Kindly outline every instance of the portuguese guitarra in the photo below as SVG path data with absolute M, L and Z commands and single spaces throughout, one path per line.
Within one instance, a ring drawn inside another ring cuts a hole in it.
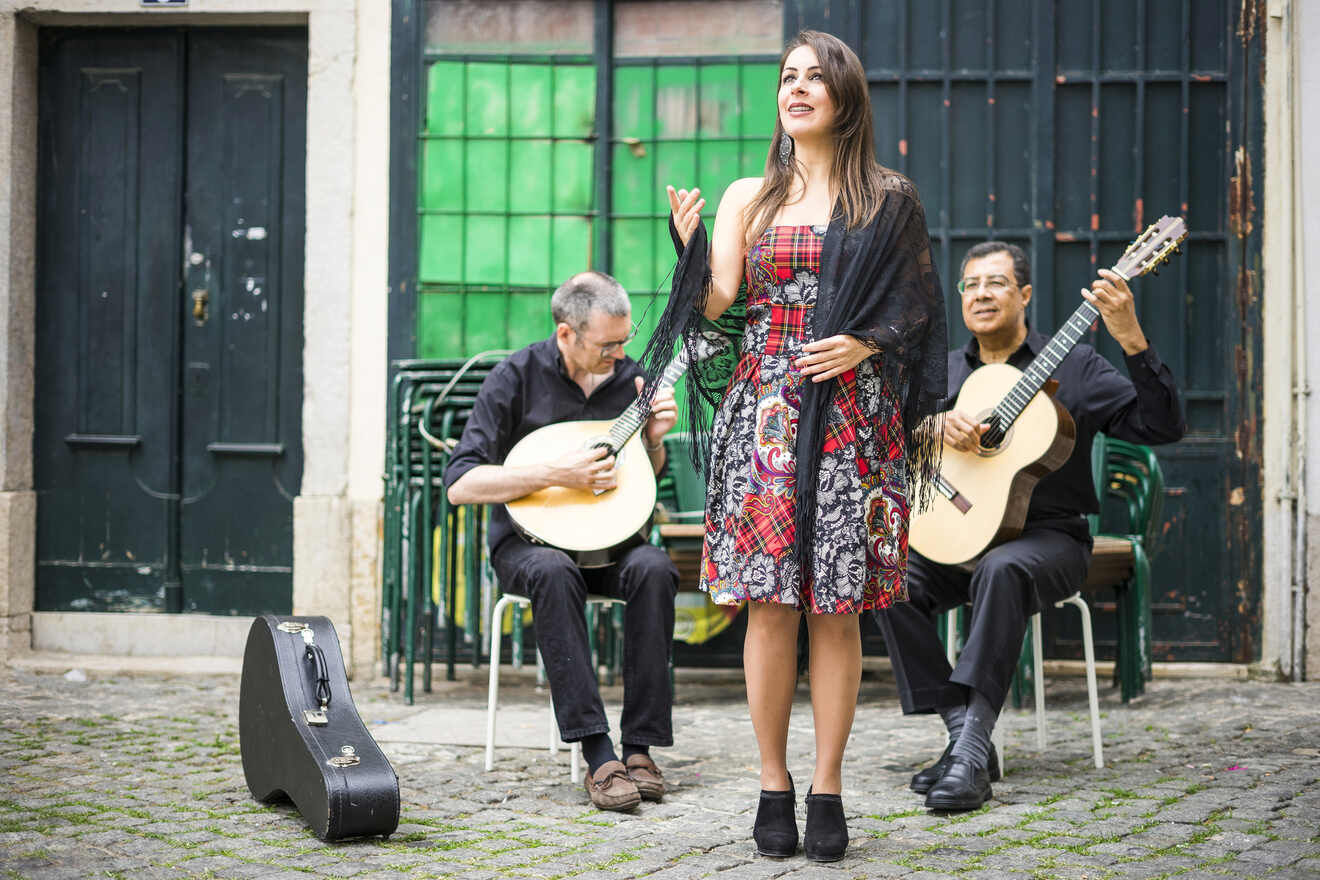
M 527 539 L 568 552 L 581 567 L 610 565 L 619 549 L 631 544 L 650 522 L 656 502 L 656 482 L 651 462 L 643 447 L 639 431 L 649 415 L 651 395 L 644 391 L 616 420 L 568 421 L 547 425 L 522 438 L 505 457 L 505 466 L 523 466 L 551 461 L 573 450 L 604 446 L 615 456 L 616 487 L 598 492 L 558 486 L 548 487 L 505 504 L 515 526 Z M 683 347 L 664 371 L 654 391 L 673 386 L 688 368 L 687 351 Z M 702 338 L 694 347 L 699 358 L 710 356 L 716 346 Z

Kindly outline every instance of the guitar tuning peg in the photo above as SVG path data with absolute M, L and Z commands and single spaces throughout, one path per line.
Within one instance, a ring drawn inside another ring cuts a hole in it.
M 1154 269 L 1153 267 L 1152 273 L 1153 275 L 1158 276 L 1159 274 L 1159 270 L 1158 265 L 1157 263 Z

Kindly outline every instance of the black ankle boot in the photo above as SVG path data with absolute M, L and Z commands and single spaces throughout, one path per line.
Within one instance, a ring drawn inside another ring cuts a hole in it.
M 761 791 L 753 832 L 758 855 L 778 858 L 786 858 L 795 855 L 799 839 L 795 815 L 795 795 L 790 775 L 788 791 Z
M 840 795 L 828 794 L 814 794 L 809 791 L 806 798 L 807 820 L 804 842 L 804 851 L 808 859 L 817 862 L 832 862 L 842 859 L 848 846 L 849 838 Z

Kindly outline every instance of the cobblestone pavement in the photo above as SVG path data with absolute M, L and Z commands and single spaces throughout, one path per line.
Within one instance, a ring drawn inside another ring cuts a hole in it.
M 905 787 L 912 770 L 937 756 L 943 743 L 938 718 L 902 719 L 891 679 L 868 672 L 846 768 L 845 802 L 853 843 L 845 860 L 830 866 L 755 857 L 750 835 L 756 793 L 755 752 L 741 684 L 727 675 L 679 671 L 676 747 L 655 753 L 673 789 L 661 804 L 644 804 L 631 816 L 591 810 L 584 790 L 569 783 L 565 751 L 555 761 L 543 750 L 500 748 L 495 772 L 485 773 L 479 747 L 381 741 L 399 773 L 403 803 L 401 826 L 392 838 L 332 844 L 319 843 L 289 805 L 264 806 L 250 799 L 242 774 L 237 737 L 237 678 L 96 677 L 80 684 L 58 676 L 0 670 L 0 877 L 45 878 L 319 877 L 496 878 L 673 878 L 1034 877 L 1320 877 L 1320 684 L 1156 680 L 1143 699 L 1122 707 L 1113 689 L 1102 692 L 1106 768 L 1092 767 L 1084 685 L 1079 678 L 1052 681 L 1047 700 L 1051 748 L 1037 752 L 1032 714 L 1011 711 L 1006 717 L 1007 773 L 990 804 L 971 815 L 931 815 Z M 363 718 L 386 729 L 424 709 L 453 708 L 469 727 L 484 701 L 483 671 L 466 670 L 466 680 L 440 685 L 409 708 L 380 685 L 357 683 L 354 696 Z M 799 780 L 810 779 L 810 713 L 803 685 L 790 738 L 791 766 Z M 508 674 L 501 705 L 528 711 L 547 706 L 528 676 Z M 618 689 L 608 688 L 606 702 L 619 703 Z

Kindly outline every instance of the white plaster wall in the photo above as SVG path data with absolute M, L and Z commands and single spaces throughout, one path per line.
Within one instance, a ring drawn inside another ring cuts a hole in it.
M 355 107 L 352 94 L 356 49 L 355 14 L 351 3 L 339 2 L 309 14 L 306 284 L 304 328 L 303 473 L 301 492 L 294 505 L 293 613 L 328 615 L 341 631 L 349 626 L 350 515 L 347 500 L 351 298 L 353 257 L 352 224 Z
M 353 238 L 354 256 L 351 318 L 351 369 L 348 489 L 351 521 L 350 612 L 353 634 L 352 667 L 361 670 L 372 663 L 379 648 L 380 555 L 387 361 L 390 99 L 390 3 L 362 2 L 357 9 L 357 53 L 354 89 L 356 111 Z
M 1310 0 L 1267 0 L 1266 15 L 1264 106 L 1264 180 L 1262 270 L 1264 484 L 1263 489 L 1264 522 L 1262 628 L 1260 671 L 1268 676 L 1299 677 L 1304 669 L 1305 630 L 1297 623 L 1298 589 L 1304 590 L 1311 552 L 1306 542 L 1311 529 L 1307 514 L 1319 492 L 1320 468 L 1311 450 L 1315 441 L 1313 406 L 1304 389 L 1320 377 L 1313 367 L 1314 355 L 1307 344 L 1317 308 L 1307 302 L 1303 259 L 1306 211 L 1314 212 L 1302 195 L 1307 179 L 1314 180 L 1315 169 L 1307 167 L 1301 129 L 1303 101 L 1314 108 L 1314 99 L 1302 86 L 1303 71 L 1314 67 L 1314 33 L 1315 3 Z M 1300 42 L 1308 25 L 1313 31 L 1310 45 Z
M 34 293 L 33 288 L 35 234 L 36 52 L 35 29 L 12 16 L 0 14 L 0 658 L 28 648 L 33 603 L 35 536 L 35 495 L 32 491 Z
M 1307 539 L 1308 549 L 1306 627 L 1306 677 L 1311 680 L 1320 679 L 1320 590 L 1315 587 L 1320 584 L 1320 285 L 1315 276 L 1320 268 L 1320 165 L 1315 160 L 1315 146 L 1307 151 L 1303 145 L 1300 154 L 1310 159 L 1299 162 L 1296 197 L 1300 227 L 1294 254 L 1299 280 L 1299 294 L 1307 304 L 1305 319 L 1307 378 L 1312 391 L 1307 401 L 1306 494 L 1308 517 Z M 1297 126 L 1295 143 L 1301 145 L 1320 143 L 1320 6 L 1313 2 L 1297 3 L 1295 11 L 1295 32 L 1297 68 L 1294 91 Z

